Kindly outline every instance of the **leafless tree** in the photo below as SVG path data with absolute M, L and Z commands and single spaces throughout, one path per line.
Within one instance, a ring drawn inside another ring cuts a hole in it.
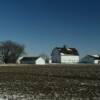
M 25 48 L 24 45 L 22 45 L 10 40 L 3 42 L 0 43 L 3 45 L 0 45 L 1 51 L 2 49 L 2 54 L 4 62 L 7 63 L 16 63 L 16 61 L 18 58 L 20 56 L 25 53 L 24 48 Z

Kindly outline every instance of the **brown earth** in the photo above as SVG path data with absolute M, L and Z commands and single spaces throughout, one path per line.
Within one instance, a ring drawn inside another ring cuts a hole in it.
M 71 65 L 33 65 L 18 65 L 10 64 L 8 65 L 0 65 L 0 93 L 2 94 L 6 92 L 7 93 L 11 95 L 16 94 L 23 94 L 32 96 L 34 95 L 37 99 L 37 96 L 41 98 L 46 98 L 44 99 L 38 99 L 41 100 L 68 100 L 72 100 L 72 98 L 74 98 L 73 100 L 86 100 L 87 97 L 87 100 L 100 100 L 100 65 L 87 65 L 83 64 Z

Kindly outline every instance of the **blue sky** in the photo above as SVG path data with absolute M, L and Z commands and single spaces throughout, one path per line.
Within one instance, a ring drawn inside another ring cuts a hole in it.
M 58 46 L 63 46 L 64 44 L 68 46 L 69 47 L 74 47 L 78 49 L 81 56 L 83 56 L 87 54 L 92 54 L 99 53 L 100 55 L 100 44 L 99 46 L 100 40 L 100 1 L 98 0 L 0 0 L 0 41 L 11 40 L 12 40 L 25 45 L 26 47 L 26 52 L 30 55 L 37 55 L 43 53 L 50 55 L 51 52 L 53 47 Z

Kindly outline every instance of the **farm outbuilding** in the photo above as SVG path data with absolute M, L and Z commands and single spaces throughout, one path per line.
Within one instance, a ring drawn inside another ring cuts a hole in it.
M 41 57 L 39 57 L 35 60 L 35 64 L 42 65 L 43 65 L 47 62 L 44 61 L 46 60 Z
M 66 48 L 66 46 L 62 47 L 58 47 L 54 48 L 51 55 L 52 59 L 52 63 L 56 63 L 69 64 L 74 64 L 79 62 L 79 54 L 76 48 Z
M 17 61 L 17 63 L 22 64 L 31 64 L 42 65 L 46 63 L 44 58 L 40 57 L 20 57 Z
M 86 56 L 82 58 L 80 62 L 83 63 L 98 64 L 100 64 L 100 56 L 98 55 L 86 55 Z

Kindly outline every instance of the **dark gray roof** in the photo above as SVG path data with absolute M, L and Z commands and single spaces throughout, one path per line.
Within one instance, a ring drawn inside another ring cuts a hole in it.
M 76 48 L 68 48 L 64 47 L 60 48 L 61 47 L 56 47 L 57 50 L 61 53 L 73 55 L 79 55 L 79 54 Z
M 20 60 L 21 63 L 26 64 L 35 64 L 35 61 L 39 58 L 37 57 L 22 57 Z
M 87 55 L 90 57 L 96 60 L 100 60 L 100 56 L 96 57 L 91 55 Z
M 24 57 L 20 60 L 33 60 L 34 61 L 40 57 Z

